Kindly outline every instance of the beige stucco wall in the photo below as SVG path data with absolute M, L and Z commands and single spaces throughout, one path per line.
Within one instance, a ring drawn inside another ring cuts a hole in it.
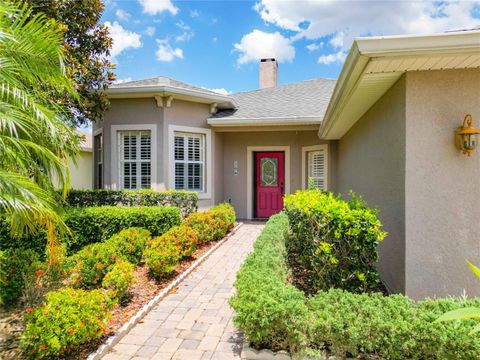
M 69 161 L 71 181 L 71 189 L 92 189 L 93 185 L 93 153 L 90 151 L 81 151 L 79 155 L 76 159 L 76 166 L 72 160 Z
M 168 129 L 170 125 L 184 126 L 198 128 L 208 128 L 207 119 L 210 114 L 208 105 L 174 99 L 169 107 L 158 107 L 156 100 L 152 99 L 111 99 L 111 109 L 105 113 L 104 120 L 94 126 L 94 132 L 99 129 L 103 129 L 104 153 L 104 184 L 106 188 L 110 188 L 112 184 L 111 158 L 112 150 L 111 127 L 115 125 L 122 125 L 155 124 L 157 128 L 156 137 L 156 183 L 152 184 L 155 189 L 162 190 L 172 188 L 173 184 L 168 184 L 168 160 L 169 152 L 168 145 L 169 133 Z M 215 165 L 216 171 L 211 172 L 212 189 L 211 198 L 199 200 L 199 208 L 206 208 L 212 205 L 218 197 L 223 198 L 222 189 L 223 183 L 216 187 L 215 176 L 223 167 L 222 160 L 217 166 L 215 160 L 222 156 L 222 136 L 216 136 L 212 131 L 212 141 L 210 145 L 212 152 L 212 159 L 207 159 L 207 167 Z
M 261 146 L 290 146 L 290 179 L 285 179 L 285 181 L 290 181 L 290 192 L 294 192 L 302 187 L 302 174 L 301 170 L 302 164 L 302 146 L 307 146 L 318 145 L 326 142 L 318 139 L 317 130 L 311 131 L 278 131 L 274 132 L 270 131 L 258 132 L 229 132 L 223 133 L 223 186 L 224 200 L 233 204 L 236 210 L 238 218 L 247 218 L 247 148 L 250 146 L 254 147 Z M 330 162 L 328 167 L 329 183 L 335 172 Z M 238 161 L 238 175 L 234 176 L 234 161 Z
M 407 86 L 406 129 L 406 273 L 406 293 L 416 298 L 436 295 L 461 294 L 464 288 L 471 295 L 480 295 L 480 284 L 464 262 L 466 258 L 480 266 L 480 154 L 478 150 L 470 159 L 454 147 L 454 131 L 461 124 L 466 113 L 472 113 L 474 120 L 474 125 L 480 128 L 480 69 L 467 70 L 429 71 L 408 73 L 406 79 Z
M 405 268 L 405 179 L 405 77 L 402 77 L 350 130 L 343 138 L 337 141 L 333 153 L 336 163 L 336 175 L 334 190 L 347 195 L 350 189 L 363 196 L 370 206 L 376 207 L 381 210 L 379 217 L 383 224 L 383 229 L 389 233 L 388 237 L 382 242 L 379 248 L 380 255 L 379 266 L 383 281 L 391 291 L 402 292 L 405 288 L 404 272 Z

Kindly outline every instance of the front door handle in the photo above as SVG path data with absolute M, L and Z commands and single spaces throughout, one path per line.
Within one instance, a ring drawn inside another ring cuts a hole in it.
M 280 188 L 282 196 L 284 193 L 284 184 L 282 180 L 280 183 Z

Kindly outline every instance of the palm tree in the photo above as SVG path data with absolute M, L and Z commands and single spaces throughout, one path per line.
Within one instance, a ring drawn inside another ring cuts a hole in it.
M 58 105 L 49 94 L 54 91 L 62 91 L 73 96 L 77 96 L 74 87 L 64 72 L 62 48 L 63 38 L 61 26 L 41 15 L 34 15 L 24 6 L 20 7 L 9 2 L 0 1 L 0 211 L 6 214 L 11 221 L 12 232 L 18 234 L 43 227 L 47 228 L 49 245 L 53 250 L 57 231 L 67 230 L 59 215 L 59 196 L 56 187 L 59 185 L 64 195 L 68 189 L 69 185 L 68 157 L 74 158 L 78 151 L 78 142 L 71 128 L 62 119 L 66 110 Z

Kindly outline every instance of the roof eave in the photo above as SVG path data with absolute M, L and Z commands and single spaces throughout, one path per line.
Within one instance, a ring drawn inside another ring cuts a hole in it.
M 368 63 L 374 58 L 406 56 L 444 55 L 459 55 L 476 51 L 480 51 L 480 30 L 455 32 L 430 35 L 398 36 L 362 38 L 355 39 L 337 82 L 318 133 L 320 138 L 327 139 L 339 139 L 349 129 L 331 134 L 332 129 L 361 80 Z M 395 71 L 400 75 L 406 71 Z M 352 123 L 355 123 L 362 114 Z
M 208 124 L 213 127 L 217 127 L 260 126 L 270 126 L 301 125 L 320 125 L 323 117 L 314 116 L 310 117 L 270 117 L 248 118 L 208 118 Z
M 152 97 L 158 95 L 164 96 L 173 95 L 173 96 L 177 95 L 199 99 L 201 102 L 211 104 L 217 103 L 218 104 L 230 104 L 233 108 L 235 104 L 234 100 L 229 95 L 213 94 L 190 89 L 185 89 L 163 85 L 161 86 L 147 86 L 125 87 L 114 87 L 108 88 L 105 92 L 109 98 L 114 99 Z

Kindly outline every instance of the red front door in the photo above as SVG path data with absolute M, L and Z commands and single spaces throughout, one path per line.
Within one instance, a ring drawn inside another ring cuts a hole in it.
M 256 197 L 255 201 L 256 213 L 256 218 L 267 218 L 274 214 L 280 212 L 283 208 L 284 180 L 284 152 L 260 152 L 255 153 L 256 179 Z

